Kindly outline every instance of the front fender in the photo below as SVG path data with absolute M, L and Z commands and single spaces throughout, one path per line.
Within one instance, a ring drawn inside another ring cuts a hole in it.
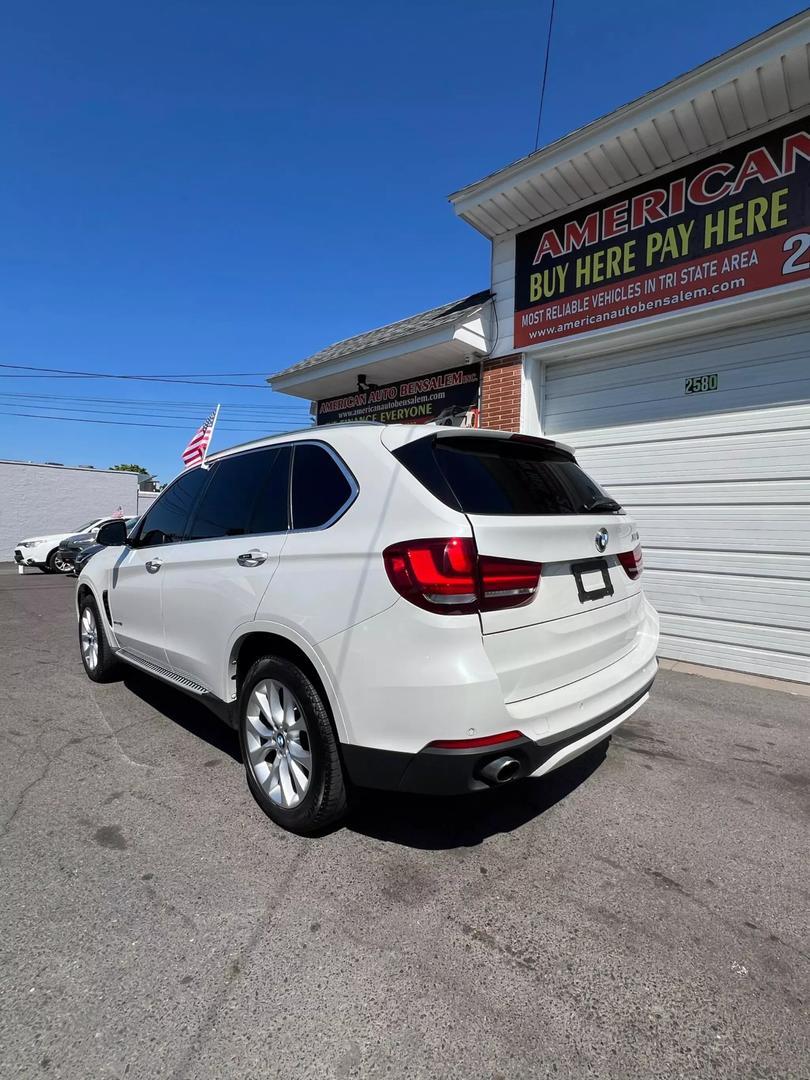
M 101 591 L 96 582 L 82 574 L 78 577 L 74 600 L 74 606 L 78 622 L 80 615 L 80 599 L 84 592 L 89 591 L 93 597 L 97 610 L 102 621 L 109 645 L 113 650 L 118 649 L 119 645 L 114 629 L 109 620 Z

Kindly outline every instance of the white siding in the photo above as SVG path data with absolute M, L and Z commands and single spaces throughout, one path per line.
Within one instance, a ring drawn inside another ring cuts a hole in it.
M 603 357 L 547 364 L 542 406 L 542 430 L 576 447 L 579 460 L 638 520 L 645 551 L 645 588 L 662 616 L 661 655 L 810 682 L 810 318 L 780 320 Z M 719 374 L 719 390 L 689 396 L 683 391 L 686 376 L 713 373 Z
M 16 542 L 27 537 L 74 531 L 88 520 L 114 513 L 120 505 L 125 516 L 135 515 L 137 504 L 138 475 L 131 473 L 51 466 L 18 462 L 0 461 L 0 561 L 11 561 Z
M 493 350 L 494 357 L 506 356 L 514 352 L 514 298 L 515 284 L 514 280 L 515 240 L 514 235 L 506 238 L 494 240 L 492 248 L 491 287 L 494 294 L 494 310 L 496 321 L 497 343 Z

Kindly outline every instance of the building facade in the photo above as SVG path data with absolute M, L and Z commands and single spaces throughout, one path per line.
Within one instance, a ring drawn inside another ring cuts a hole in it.
M 645 546 L 645 587 L 662 615 L 662 656 L 810 682 L 810 16 L 804 13 L 450 197 L 456 213 L 492 243 L 489 292 L 334 346 L 273 378 L 274 388 L 318 401 L 317 422 L 390 411 L 379 419 L 420 421 L 437 413 L 407 415 L 411 396 L 440 395 L 448 388 L 431 374 L 478 373 L 476 401 L 458 389 L 444 419 L 553 437 L 573 446 L 582 465 L 636 516 Z
M 139 513 L 138 486 L 141 474 L 127 472 L 13 461 L 0 461 L 0 561 L 12 561 L 15 544 L 24 538 L 63 532 L 68 535 L 87 522 L 103 516 L 114 515 L 120 508 L 125 518 Z

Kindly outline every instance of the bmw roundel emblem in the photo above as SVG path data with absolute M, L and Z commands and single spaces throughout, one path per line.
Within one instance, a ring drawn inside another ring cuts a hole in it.
M 605 551 L 608 543 L 609 535 L 607 528 L 602 528 L 595 534 L 595 543 L 597 550 L 601 553 Z

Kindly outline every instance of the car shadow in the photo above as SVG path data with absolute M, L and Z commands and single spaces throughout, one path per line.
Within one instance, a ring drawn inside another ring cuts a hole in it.
M 499 789 L 470 795 L 450 797 L 430 797 L 356 789 L 352 793 L 349 816 L 344 825 L 350 830 L 372 838 L 412 848 L 438 850 L 477 846 L 493 835 L 512 832 L 545 813 L 592 776 L 605 760 L 610 739 L 608 738 L 568 764 L 538 779 L 527 778 Z
M 422 850 L 444 850 L 477 846 L 491 836 L 511 832 L 542 815 L 591 777 L 604 761 L 610 741 L 609 737 L 573 761 L 541 778 L 521 780 L 497 790 L 462 796 L 431 797 L 355 788 L 350 791 L 349 811 L 345 820 L 325 830 L 325 834 L 347 830 L 378 840 Z M 146 704 L 189 733 L 203 740 L 241 765 L 242 759 L 237 733 L 202 704 L 186 694 L 139 670 L 127 667 L 122 676 L 123 684 Z
M 227 755 L 240 765 L 242 761 L 237 733 L 200 702 L 160 680 L 127 665 L 121 679 L 126 688 L 152 708 L 177 725 Z

